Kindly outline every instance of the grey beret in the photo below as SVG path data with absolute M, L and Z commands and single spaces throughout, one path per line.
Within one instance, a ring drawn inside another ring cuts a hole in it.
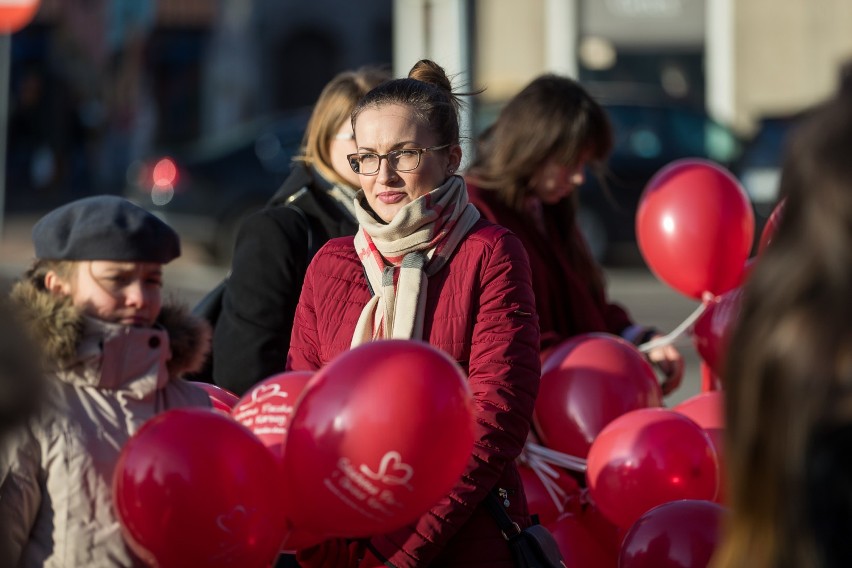
M 36 257 L 40 259 L 59 260 L 101 260 L 167 263 L 180 255 L 180 243 L 178 234 L 169 226 L 153 214 L 123 198 L 107 195 L 100 195 L 73 201 L 49 212 L 34 225 L 32 233 Z

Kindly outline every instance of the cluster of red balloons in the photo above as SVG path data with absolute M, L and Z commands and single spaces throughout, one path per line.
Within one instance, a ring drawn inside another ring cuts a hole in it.
M 718 541 L 723 508 L 723 402 L 724 390 L 708 390 L 666 410 L 654 373 L 634 346 L 612 336 L 586 333 L 543 353 L 542 381 L 534 415 L 535 430 L 542 443 L 551 450 L 586 460 L 585 485 L 572 488 L 559 477 L 554 482 L 566 492 L 545 491 L 539 475 L 521 472 L 531 511 L 540 515 L 557 539 L 568 567 L 673 568 L 697 568 L 707 566 Z M 690 159 L 674 161 L 655 175 L 643 193 L 636 216 L 637 240 L 645 261 L 657 277 L 677 291 L 704 304 L 691 330 L 694 347 L 715 380 L 706 384 L 720 387 L 728 343 L 740 314 L 742 286 L 755 259 L 749 259 L 754 237 L 754 217 L 747 195 L 733 175 L 719 165 L 706 160 Z M 783 200 L 775 209 L 760 237 L 759 254 L 769 245 L 782 218 Z
M 553 532 L 568 567 L 603 568 L 621 566 L 648 566 L 696 568 L 706 566 L 707 556 L 696 552 L 683 558 L 679 548 L 686 547 L 696 551 L 716 548 L 721 505 L 722 391 L 703 392 L 670 409 L 662 408 L 662 395 L 653 372 L 643 356 L 632 344 L 609 334 L 595 333 L 579 335 L 551 350 L 544 361 L 539 394 L 534 411 L 536 437 L 548 448 L 577 458 L 586 458 L 585 488 L 572 475 L 556 467 L 558 476 L 552 481 L 561 491 L 547 490 L 539 475 L 529 467 L 519 469 L 530 509 Z M 669 546 L 638 552 L 646 544 L 655 538 L 672 539 Z M 686 511 L 679 517 L 661 514 L 671 504 Z M 709 507 L 713 514 L 702 513 Z
M 113 494 L 116 511 L 129 546 L 151 566 L 268 566 L 280 551 L 307 547 L 332 537 L 358 538 L 393 531 L 422 515 L 456 484 L 472 455 L 474 436 L 472 397 L 460 367 L 445 354 L 423 342 L 390 340 L 365 344 L 342 354 L 316 373 L 293 372 L 276 375 L 254 386 L 240 399 L 222 388 L 205 386 L 215 410 L 181 409 L 167 411 L 146 423 L 123 448 L 114 473 Z M 437 461 L 431 451 L 435 440 L 442 440 L 441 459 Z

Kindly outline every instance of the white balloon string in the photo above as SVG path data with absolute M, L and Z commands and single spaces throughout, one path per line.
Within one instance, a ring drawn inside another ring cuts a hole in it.
M 563 453 L 557 451 L 528 441 L 525 446 L 527 453 L 547 463 L 559 466 L 574 471 L 583 473 L 587 470 L 586 460 L 578 457 Z
M 534 458 L 532 468 L 542 483 L 555 505 L 559 514 L 564 513 L 564 504 L 567 498 L 567 494 L 556 482 L 554 477 L 550 477 L 541 466 L 544 465 L 540 460 Z M 558 476 L 556 471 L 549 468 L 554 473 Z
M 548 464 L 537 457 L 533 455 L 531 460 L 536 464 L 537 468 L 541 470 L 545 473 L 550 477 L 554 479 L 559 478 L 559 472 Z
M 534 455 L 524 452 L 521 457 L 528 467 L 534 472 L 541 482 L 556 507 L 559 514 L 564 513 L 564 503 L 567 498 L 567 494 L 565 490 L 557 484 L 555 480 L 559 477 L 559 472 Z
M 643 353 L 647 353 L 657 348 L 669 345 L 673 342 L 691 327 L 707 308 L 709 302 L 701 302 L 696 310 L 691 314 L 680 324 L 672 331 L 668 334 L 654 339 L 638 346 L 638 350 Z

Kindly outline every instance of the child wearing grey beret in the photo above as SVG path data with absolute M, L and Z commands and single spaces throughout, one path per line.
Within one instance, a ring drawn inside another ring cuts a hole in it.
M 210 332 L 205 322 L 193 317 L 185 307 L 162 304 L 163 266 L 180 255 L 179 235 L 156 216 L 120 197 L 96 196 L 71 202 L 46 214 L 33 228 L 33 241 L 37 259 L 13 289 L 10 297 L 25 329 L 40 345 L 44 354 L 43 371 L 47 380 L 40 411 L 0 446 L 0 566 L 137 566 L 142 562 L 125 542 L 113 509 L 111 486 L 114 468 L 123 444 L 150 418 L 170 408 L 193 406 L 210 407 L 209 395 L 180 376 L 200 369 L 208 349 Z

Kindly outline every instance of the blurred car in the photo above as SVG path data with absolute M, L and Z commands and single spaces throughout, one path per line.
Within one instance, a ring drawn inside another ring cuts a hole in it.
M 590 91 L 600 102 L 611 120 L 614 136 L 614 147 L 609 160 L 603 186 L 594 174 L 588 173 L 585 182 L 579 189 L 580 208 L 578 214 L 578 223 L 595 258 L 602 262 L 616 262 L 621 259 L 635 259 L 638 252 L 635 233 L 635 217 L 641 195 L 647 183 L 660 169 L 676 159 L 695 157 L 709 159 L 727 168 L 733 164 L 742 150 L 742 140 L 729 128 L 714 120 L 702 109 L 675 103 L 658 97 L 632 91 L 623 92 L 616 97 L 591 87 Z M 479 117 L 480 132 L 497 117 L 499 107 L 480 109 Z
M 149 158 L 131 166 L 127 174 L 126 197 L 158 215 L 175 228 L 183 239 L 200 244 L 207 248 L 214 260 L 226 265 L 230 261 L 236 232 L 240 222 L 250 213 L 263 207 L 290 173 L 292 158 L 298 154 L 311 109 L 299 109 L 275 117 L 259 119 L 233 129 L 219 136 L 206 138 L 186 147 L 160 150 Z
M 779 198 L 781 169 L 787 142 L 790 134 L 796 126 L 806 115 L 807 110 L 794 114 L 767 116 L 760 119 L 755 133 L 745 144 L 743 152 L 733 167 L 733 172 L 741 182 L 754 206 L 756 226 L 756 235 L 759 236 Z

